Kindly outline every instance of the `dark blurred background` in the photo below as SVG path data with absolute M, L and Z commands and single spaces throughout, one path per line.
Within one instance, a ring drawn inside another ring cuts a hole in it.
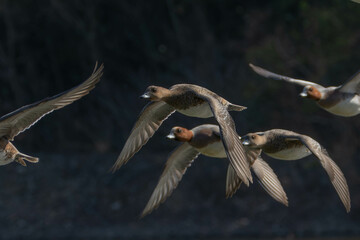
M 340 85 L 360 69 L 360 4 L 342 0 L 280 0 L 264 1 L 209 0 L 117 1 L 53 0 L 19 1 L 1 0 L 0 5 L 0 110 L 2 115 L 28 104 L 68 89 L 80 83 L 90 75 L 97 60 L 105 65 L 103 79 L 89 95 L 69 106 L 47 116 L 30 129 L 16 138 L 14 143 L 21 152 L 40 157 L 40 162 L 25 168 L 15 163 L 0 167 L 0 239 L 24 238 L 29 239 L 145 239 L 172 239 L 299 238 L 320 238 L 357 239 L 360 235 L 360 117 L 345 118 L 332 115 L 319 108 L 312 101 L 298 97 L 301 87 L 259 77 L 249 69 L 248 63 L 252 62 L 275 72 L 316 82 L 326 86 Z M 248 107 L 246 111 L 233 114 L 239 134 L 276 128 L 283 128 L 309 135 L 320 142 L 342 169 L 348 181 L 352 200 L 352 211 L 347 214 L 329 180 L 317 159 L 311 156 L 300 161 L 286 162 L 265 157 L 278 175 L 288 195 L 290 206 L 286 208 L 273 200 L 255 183 L 248 188 L 243 186 L 232 199 L 225 200 L 225 178 L 228 161 L 200 156 L 188 171 L 172 196 L 151 215 L 139 220 L 139 216 L 158 180 L 168 155 L 178 144 L 164 138 L 174 124 L 191 128 L 203 123 L 214 123 L 214 119 L 194 119 L 176 113 L 167 120 L 151 140 L 129 163 L 114 174 L 108 171 L 117 158 L 139 113 L 146 102 L 138 98 L 149 85 L 171 86 L 178 83 L 198 84 L 216 92 L 230 101 Z

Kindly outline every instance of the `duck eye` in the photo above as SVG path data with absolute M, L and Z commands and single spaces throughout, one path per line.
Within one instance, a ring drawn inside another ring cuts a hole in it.
M 151 92 L 155 93 L 157 91 L 156 88 L 152 88 L 151 91 Z
M 252 135 L 251 138 L 254 139 L 256 138 L 256 135 Z
M 313 91 L 313 88 L 309 88 L 308 91 L 311 92 Z
M 178 128 L 177 131 L 177 133 L 181 133 L 182 131 L 182 130 Z

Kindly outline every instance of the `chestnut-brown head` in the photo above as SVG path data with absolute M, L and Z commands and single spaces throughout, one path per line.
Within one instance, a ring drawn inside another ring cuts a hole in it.
M 243 145 L 248 147 L 251 148 L 261 148 L 266 142 L 266 138 L 263 132 L 258 132 L 256 133 L 249 133 L 246 135 L 242 137 L 241 136 L 241 141 Z
M 300 94 L 301 97 L 304 97 L 316 100 L 317 101 L 321 99 L 322 95 L 320 91 L 315 87 L 310 85 L 306 86 L 305 86 L 303 90 Z
M 152 101 L 160 101 L 169 94 L 170 90 L 167 89 L 159 86 L 149 86 L 146 90 L 144 94 L 140 96 L 141 98 L 148 99 Z
M 188 142 L 192 139 L 193 135 L 193 133 L 192 131 L 185 128 L 176 126 L 172 128 L 169 135 L 167 135 L 168 140 L 169 139 L 173 139 L 182 142 Z

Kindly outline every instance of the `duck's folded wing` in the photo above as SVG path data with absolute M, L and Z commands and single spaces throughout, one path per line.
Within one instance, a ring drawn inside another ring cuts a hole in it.
M 219 125 L 221 137 L 228 159 L 229 158 L 230 162 L 237 174 L 244 183 L 249 187 L 249 181 L 252 182 L 252 178 L 250 170 L 250 163 L 246 155 L 245 149 L 241 142 L 240 138 L 237 133 L 234 122 L 231 116 L 224 105 L 222 104 L 216 99 L 214 97 L 203 95 L 196 93 L 199 97 L 207 101 L 212 111 L 215 118 Z
M 147 204 L 142 213 L 141 217 L 142 217 L 150 213 L 155 209 L 168 198 L 181 180 L 183 175 L 185 174 L 186 170 L 200 153 L 187 143 L 184 143 L 172 152 L 166 163 L 165 168 L 159 180 L 157 185 L 150 198 Z
M 146 144 L 149 139 L 153 136 L 155 132 L 160 126 L 166 118 L 172 114 L 175 110 L 174 108 L 164 102 L 158 101 L 160 102 L 151 102 L 146 105 L 140 114 L 120 154 L 112 169 L 114 172 L 118 169 L 130 159 L 134 154 L 140 150 L 142 146 Z
M 310 85 L 315 87 L 320 90 L 323 89 L 324 89 L 324 87 L 318 84 L 312 82 L 299 79 L 296 79 L 282 75 L 277 74 L 264 69 L 260 67 L 254 65 L 250 63 L 249 65 L 252 69 L 254 71 L 258 74 L 264 77 L 269 78 L 276 80 L 280 80 L 296 84 L 301 86 L 305 86 Z
M 318 142 L 311 138 L 307 136 L 298 134 L 300 136 L 292 136 L 298 138 L 320 161 L 322 165 L 326 171 L 331 181 L 341 200 L 345 207 L 347 212 L 349 212 L 351 207 L 350 195 L 348 187 L 347 182 L 341 170 L 331 158 L 327 152 Z
M 254 162 L 252 166 L 252 168 L 254 172 L 257 177 L 260 184 L 263 188 L 272 198 L 288 207 L 288 201 L 287 196 L 277 176 L 272 169 L 261 157 L 262 156 L 258 156 L 258 157 Z
M 341 92 L 352 93 L 360 93 L 360 71 L 359 71 L 351 77 L 346 83 L 342 85 L 339 89 Z
M 86 95 L 94 88 L 96 83 L 99 82 L 102 75 L 103 65 L 101 65 L 97 70 L 97 63 L 94 70 L 94 71 L 90 77 L 85 81 L 81 84 L 69 90 L 54 96 L 50 97 L 29 105 L 24 106 L 0 118 L 0 137 L 5 137 L 11 140 L 20 133 L 31 127 L 33 125 L 44 116 L 50 113 L 55 110 L 59 109 L 72 103 L 77 100 Z

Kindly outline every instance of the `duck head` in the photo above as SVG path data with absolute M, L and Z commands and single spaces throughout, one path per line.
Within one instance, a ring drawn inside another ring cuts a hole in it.
M 166 137 L 169 139 L 173 139 L 182 142 L 188 142 L 192 139 L 193 135 L 192 131 L 185 128 L 176 126 L 177 127 L 173 127 L 170 132 Z
M 266 143 L 266 139 L 263 132 L 259 132 L 255 133 L 249 133 L 242 137 L 241 136 L 241 141 L 243 145 L 248 147 L 251 148 L 260 148 Z
M 310 85 L 306 86 L 305 86 L 303 90 L 300 94 L 301 97 L 313 99 L 317 101 L 321 99 L 322 95 L 320 91 L 315 87 Z
M 159 101 L 166 97 L 170 90 L 167 89 L 159 86 L 149 86 L 146 90 L 144 94 L 140 96 L 140 97 L 144 99 L 148 99 L 152 101 Z

